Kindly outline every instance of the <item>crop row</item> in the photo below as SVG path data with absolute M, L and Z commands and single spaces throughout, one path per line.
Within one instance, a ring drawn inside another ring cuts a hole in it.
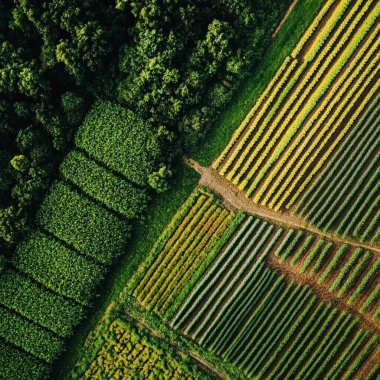
M 104 169 L 92 160 L 85 157 L 82 153 L 75 151 L 71 151 L 65 158 L 60 167 L 60 172 L 64 179 L 69 181 L 79 187 L 84 192 L 113 210 L 128 218 L 135 218 L 146 208 L 147 198 L 146 191 L 141 189 L 137 188 L 124 179 L 116 176 Z
M 196 212 L 188 219 L 189 223 L 184 228 L 180 228 L 179 234 L 176 231 L 174 244 L 169 245 L 167 244 L 162 252 L 158 257 L 155 264 L 146 276 L 141 286 L 144 290 L 138 293 L 139 299 L 149 301 L 159 283 L 157 281 L 160 277 L 164 280 L 168 278 L 164 274 L 168 265 L 176 265 L 176 258 L 183 257 L 182 252 L 186 250 L 196 236 L 198 239 L 201 235 L 202 228 L 208 221 L 209 216 L 215 211 L 216 206 L 209 197 Z
M 297 88 L 296 92 L 287 103 L 287 107 L 283 107 L 281 117 L 276 118 L 278 121 L 283 119 L 283 114 L 288 108 L 295 112 L 296 110 L 292 105 L 295 99 L 297 99 L 297 94 L 302 94 L 304 99 L 307 95 L 303 89 L 303 87 L 310 81 L 312 82 L 308 88 L 309 92 L 317 82 L 319 78 L 321 78 L 324 71 L 323 67 L 326 68 L 348 39 L 349 35 L 344 34 L 341 38 L 340 33 L 344 30 L 339 30 L 324 48 L 321 53 L 317 56 L 317 60 L 307 67 L 306 65 L 302 65 L 308 69 L 306 71 L 307 75 L 303 79 L 301 83 Z M 252 158 L 255 154 L 251 152 L 251 160 L 248 160 L 245 165 L 241 168 L 240 167 L 241 163 L 240 158 L 235 167 L 240 168 L 238 173 L 234 180 L 235 185 L 239 182 L 241 176 L 243 175 L 250 165 Z M 297 74 L 288 85 L 289 90 L 293 85 L 293 81 L 299 76 Z M 236 151 L 242 150 L 242 142 L 240 145 L 236 147 Z M 227 176 L 228 179 L 232 179 L 234 171 Z M 245 181 L 240 185 L 241 189 L 245 187 Z M 330 56 L 330 60 L 325 60 L 328 55 Z M 248 146 L 245 151 L 249 151 Z M 352 32 L 354 28 L 352 26 L 351 31 Z M 298 105 L 302 104 L 298 101 Z M 356 22 L 359 22 L 356 17 Z M 224 172 L 220 173 L 224 175 Z
M 226 303 L 226 292 L 214 290 L 223 280 L 229 285 L 231 281 L 229 265 L 225 266 L 225 259 L 217 259 L 204 279 L 204 284 L 198 287 L 185 303 L 171 323 L 174 328 L 182 330 L 184 334 L 193 338 L 200 344 L 205 346 L 216 355 L 220 356 L 245 372 L 248 378 L 299 379 L 307 378 L 314 379 L 324 377 L 338 379 L 346 373 L 355 374 L 375 348 L 374 343 L 378 342 L 378 337 L 367 330 L 359 327 L 359 321 L 345 312 L 341 313 L 329 304 L 321 303 L 308 287 L 291 282 L 287 284 L 282 276 L 261 262 L 255 267 L 249 280 L 239 287 Z M 197 328 L 203 332 L 198 335 L 194 329 L 194 322 L 205 306 L 214 308 L 221 298 L 223 306 L 212 318 L 206 317 L 203 326 L 197 322 Z M 245 236 L 253 233 L 254 220 L 241 226 L 242 233 L 235 239 L 235 245 L 241 254 L 250 240 Z M 234 264 L 238 258 L 229 250 L 227 256 Z M 217 276 L 217 284 L 209 284 Z M 207 286 L 212 288 L 213 292 L 206 291 Z M 256 224 L 254 231 L 258 231 L 260 226 Z
M 289 103 L 284 107 L 282 112 L 272 126 L 267 132 L 271 142 L 267 143 L 263 151 L 257 151 L 258 157 L 251 169 L 246 175 L 246 179 L 239 185 L 240 190 L 244 189 L 249 180 L 256 174 L 254 180 L 247 191 L 247 196 L 251 195 L 266 174 L 277 161 L 284 151 L 286 152 L 284 162 L 288 159 L 293 149 L 287 149 L 289 142 L 295 140 L 293 147 L 297 147 L 296 133 L 300 133 L 301 138 L 305 136 L 309 137 L 319 129 L 316 127 L 308 131 L 314 121 L 316 121 L 319 115 L 323 115 L 322 119 L 329 116 L 328 108 L 332 108 L 331 102 L 332 97 L 336 103 L 339 99 L 338 95 L 334 98 L 335 92 L 342 86 L 340 93 L 344 94 L 345 90 L 350 89 L 349 94 L 343 99 L 347 102 L 352 99 L 350 94 L 355 94 L 349 86 L 359 72 L 364 79 L 366 75 L 361 73 L 359 67 L 365 65 L 366 61 L 361 62 L 358 67 L 355 67 L 356 61 L 351 63 L 351 68 L 355 68 L 353 76 L 349 78 L 350 70 L 346 70 L 340 75 L 343 68 L 346 64 L 367 32 L 369 27 L 366 23 L 364 25 L 362 34 L 360 29 L 353 39 L 352 38 L 339 59 L 335 60 L 328 72 L 321 80 L 321 75 L 332 61 L 339 50 L 345 43 L 346 39 L 344 38 L 337 44 L 331 54 L 325 61 L 322 66 L 314 75 L 309 87 L 307 87 L 297 101 L 297 103 L 291 107 L 288 116 L 284 119 L 282 119 L 284 113 L 290 105 Z M 259 168 L 270 151 L 276 145 L 275 151 L 269 157 L 264 167 L 260 171 Z M 257 203 L 267 187 L 261 186 L 257 195 L 253 198 Z M 339 123 L 334 124 L 335 118 L 331 117 L 326 124 L 333 125 L 338 129 Z M 313 115 L 312 121 L 304 125 L 305 120 L 309 115 Z M 319 101 L 326 92 L 327 96 L 317 108 L 315 108 Z M 371 68 L 376 64 L 375 59 L 367 69 L 370 73 Z M 361 79 L 354 83 L 357 87 L 361 84 Z M 273 178 L 269 175 L 266 180 L 268 183 Z M 293 180 L 293 186 L 297 185 L 297 180 Z M 312 161 L 305 152 L 308 162 Z M 331 86 L 337 76 L 338 78 L 337 82 Z M 310 93 L 314 94 L 305 102 Z M 297 171 L 290 166 L 293 174 Z M 274 176 L 278 172 L 274 171 L 270 173 Z M 322 121 L 319 117 L 319 124 L 323 126 Z M 275 127 L 281 123 L 282 128 Z M 280 138 L 283 132 L 282 129 L 285 129 L 284 135 Z M 283 175 L 288 174 L 285 169 Z M 330 127 L 330 135 L 333 134 Z M 276 130 L 273 136 L 270 134 Z M 368 53 L 368 58 L 372 55 Z M 325 127 L 322 132 L 327 130 Z M 306 77 L 303 82 L 307 81 Z M 279 139 L 278 143 L 275 142 Z
M 347 296 L 348 298 L 347 303 L 351 305 L 360 296 L 361 300 L 359 304 L 355 303 L 354 306 L 361 311 L 359 305 L 366 303 L 370 296 L 371 289 L 376 286 L 380 264 L 380 260 L 375 261 L 374 265 L 371 264 L 373 260 L 373 254 L 360 248 L 350 249 L 348 245 L 344 244 L 335 248 L 333 243 L 320 239 L 314 241 L 312 235 L 305 235 L 300 231 L 297 235 L 293 237 L 293 231 L 289 230 L 284 239 L 283 243 L 275 253 L 280 263 L 286 263 L 302 274 L 313 277 L 314 281 L 325 286 L 329 292 L 340 298 Z M 376 297 L 371 301 L 368 307 L 376 304 Z
M 237 146 L 237 148 L 233 150 L 231 156 L 220 169 L 220 173 L 224 175 L 232 164 L 236 159 L 241 147 L 245 145 L 253 133 L 257 134 L 257 127 L 262 119 L 269 116 L 265 113 L 269 110 L 271 114 L 277 109 L 289 88 L 288 82 L 291 75 L 296 78 L 302 71 L 305 65 L 299 65 L 297 60 L 292 60 L 288 57 L 287 57 L 261 96 L 247 116 L 249 119 L 246 118 L 238 129 L 237 135 L 232 137 L 232 138 L 218 159 L 213 167 L 217 169 L 238 139 L 242 135 L 241 139 Z M 271 109 L 269 109 L 269 105 L 271 105 L 279 93 L 278 99 L 275 102 Z M 252 144 L 256 142 L 256 140 L 252 141 L 250 139 L 249 143 Z M 295 82 L 294 78 L 291 82 Z
M 376 95 L 372 101 L 368 103 L 368 106 L 349 133 L 346 140 L 342 143 L 328 166 L 326 166 L 326 175 L 320 180 L 316 181 L 322 189 L 321 193 L 317 197 L 316 188 L 317 185 L 312 186 L 305 194 L 295 209 L 296 212 L 309 219 L 322 205 L 326 198 L 330 193 L 334 193 L 334 187 L 337 191 L 341 186 L 343 181 L 347 180 L 357 166 L 356 165 L 365 160 L 365 151 L 371 153 L 370 148 L 374 149 L 374 139 L 376 136 L 376 129 L 372 130 L 371 124 L 376 125 L 375 121 L 377 114 L 378 103 L 380 95 Z M 338 175 L 340 167 L 342 171 L 341 175 Z
M 61 182 L 57 182 L 52 187 L 48 195 L 39 210 L 37 216 L 37 221 L 39 225 L 60 239 L 71 245 L 81 253 L 90 257 L 103 264 L 110 264 L 114 258 L 120 255 L 124 252 L 125 244 L 126 240 L 130 233 L 130 225 L 96 204 L 82 196 L 65 184 Z
M 170 237 L 164 230 L 163 235 L 167 236 L 166 242 L 161 244 L 161 252 L 156 252 L 155 247 L 151 254 L 156 257 L 136 286 L 132 293 L 147 309 L 154 310 L 162 316 L 174 307 L 180 297 L 181 300 L 190 289 L 185 284 L 194 282 L 208 268 L 205 263 L 209 264 L 221 248 L 218 244 L 219 240 L 224 240 L 224 233 L 230 235 L 233 231 L 227 231 L 230 224 L 234 224 L 235 219 L 241 222 L 241 217 L 224 209 L 213 197 L 200 193 L 191 208 L 187 209 L 187 214 L 181 216 L 181 223 L 177 225 L 176 230 L 171 232 Z
M 317 301 L 315 296 L 305 287 L 289 284 L 273 297 L 264 299 L 251 316 L 248 322 L 237 336 L 232 338 L 225 355 L 239 367 L 243 369 L 249 377 L 268 378 L 316 379 L 321 377 L 325 377 L 327 372 L 333 371 L 337 379 L 348 366 L 350 358 L 352 365 L 354 359 L 360 356 L 360 350 L 364 345 L 352 345 L 357 349 L 350 352 L 350 356 L 347 361 L 347 354 L 341 348 L 357 339 L 354 333 L 358 325 L 358 320 L 353 318 L 345 312 L 340 314 L 328 305 Z M 312 333 L 315 325 L 319 329 L 309 337 L 308 332 Z M 338 362 L 342 364 L 336 369 L 331 368 Z M 370 334 L 366 331 L 359 328 L 359 333 Z
M 337 26 L 339 30 L 343 30 L 351 21 L 353 16 L 359 11 L 363 14 L 368 10 L 373 1 L 357 0 L 359 1 L 345 0 L 340 2 L 336 7 L 324 26 L 322 30 L 314 40 L 308 47 L 308 51 L 305 53 L 304 58 L 306 60 L 313 60 L 319 52 L 320 49 L 326 41 L 329 42 L 331 33 Z M 345 13 L 349 6 L 353 6 L 345 16 Z
M 292 172 L 296 176 L 292 181 L 285 191 L 285 187 L 290 180 L 284 181 L 281 188 L 276 193 L 275 200 L 279 195 L 283 194 L 281 198 L 274 207 L 273 200 L 270 204 L 273 208 L 277 210 L 292 196 L 292 197 L 286 205 L 287 209 L 293 204 L 314 176 L 330 156 L 338 144 L 344 139 L 346 134 L 352 126 L 356 117 L 365 106 L 365 101 L 356 109 L 354 114 L 333 140 L 332 136 L 336 129 L 332 126 L 335 121 L 335 126 L 342 125 L 344 119 L 350 112 L 349 108 L 344 108 L 349 100 L 355 102 L 364 94 L 370 84 L 370 81 L 374 78 L 375 74 L 363 83 L 358 82 L 357 85 L 353 86 L 349 96 L 344 99 L 347 99 L 338 106 L 337 112 L 342 112 L 340 116 L 337 118 L 338 113 L 334 113 L 326 125 L 330 129 L 323 129 L 329 133 L 319 144 L 318 148 L 311 154 L 307 165 L 303 165 L 301 170 L 297 170 L 296 166 Z M 312 143 L 301 161 L 300 159 L 297 166 L 300 166 L 314 147 L 316 143 Z M 373 95 L 374 89 L 371 89 L 367 95 L 369 99 Z M 323 151 L 327 145 L 329 148 Z M 305 175 L 306 179 L 302 180 Z M 353 94 L 353 98 L 349 97 Z M 296 190 L 294 194 L 292 192 Z
M 289 76 L 292 71 L 294 66 L 297 64 L 297 60 L 293 60 L 288 56 L 281 65 L 278 69 L 273 77 L 257 101 L 254 106 L 248 113 L 240 125 L 233 134 L 230 140 L 227 145 L 218 157 L 212 164 L 213 169 L 218 169 L 224 159 L 232 147 L 239 138 L 250 124 L 256 113 L 266 102 L 267 98 L 275 87 L 277 92 L 282 86 L 281 83 Z M 249 129 L 247 134 L 251 133 L 251 129 Z M 246 139 L 246 134 L 244 134 L 244 139 Z
M 161 251 L 165 249 L 171 245 L 171 243 L 176 241 L 183 228 L 188 224 L 192 217 L 202 205 L 207 197 L 204 193 L 200 194 L 198 190 L 192 191 L 192 193 L 177 211 L 154 244 L 148 256 L 143 263 L 134 274 L 132 278 L 127 285 L 127 289 L 131 293 L 135 290 L 140 293 L 143 288 L 142 278 L 149 273 L 151 275 L 157 267 L 158 262 L 156 260 Z
M 274 249 L 277 242 L 281 239 L 282 229 L 275 231 L 273 226 L 256 219 L 249 218 L 226 247 L 205 276 L 196 286 L 171 323 L 174 327 L 179 328 L 186 326 L 183 331 L 200 341 L 211 331 L 219 316 L 223 315 L 223 311 L 234 299 L 255 274 L 256 269 L 268 254 Z
M 356 89 L 356 93 L 351 89 L 348 97 L 345 98 L 345 103 L 349 102 L 353 104 L 357 103 L 360 98 L 360 95 L 366 94 L 364 100 L 354 110 L 353 114 L 349 116 L 351 111 L 349 107 L 343 108 L 343 103 L 339 105 L 338 109 L 344 111 L 337 120 L 332 119 L 336 124 L 344 126 L 335 140 L 330 144 L 328 149 L 324 153 L 321 159 L 316 161 L 317 162 L 312 171 L 309 172 L 305 180 L 297 187 L 297 191 L 292 196 L 292 197 L 286 205 L 287 208 L 293 205 L 312 178 L 320 169 L 326 160 L 331 154 L 347 132 L 355 124 L 356 120 L 367 104 L 376 93 L 378 90 L 379 86 L 377 82 L 373 85 L 372 84 L 376 77 L 378 72 L 378 65 L 379 57 L 378 53 L 365 70 L 364 74 L 352 87 Z M 351 81 L 351 79 L 344 84 L 346 89 Z M 298 178 L 293 183 L 293 189 L 294 185 L 301 176 L 298 172 Z M 349 119 L 345 124 L 344 121 L 348 115 Z
M 324 6 L 317 21 L 311 26 L 309 36 L 304 36 L 308 50 L 304 54 L 305 62 L 300 65 L 287 57 L 280 69 L 282 79 L 276 75 L 276 85 L 271 83 L 253 109 L 247 125 L 238 132 L 215 162 L 220 174 L 225 176 L 256 202 L 278 210 L 283 207 L 288 208 L 295 206 L 315 176 L 319 175 L 334 157 L 337 150 L 349 140 L 359 118 L 378 91 L 379 82 L 375 80 L 379 69 L 379 29 L 372 27 L 377 23 L 380 9 L 374 1 L 364 2 L 341 1 L 336 6 L 331 3 Z M 355 209 L 360 211 L 355 218 L 356 223 L 351 222 L 351 235 L 362 240 L 376 241 L 380 236 L 378 202 L 376 196 L 378 185 L 375 181 L 376 175 L 366 176 L 371 179 L 362 190 L 359 182 L 354 187 L 355 193 L 360 199 L 355 198 Z M 326 219 L 327 228 L 321 224 L 321 228 L 327 231 L 337 218 Z M 352 199 L 351 195 L 337 211 L 342 212 Z M 368 174 L 372 167 L 367 167 L 364 174 Z M 297 54 L 302 50 L 300 41 Z
M 33 323 L 16 313 L 4 307 L 0 306 L 0 336 L 6 341 L 18 347 L 20 347 L 27 352 L 46 362 L 51 363 L 56 359 L 63 349 L 63 340 L 54 334 L 38 325 Z
M 49 373 L 49 369 L 47 365 L 37 359 L 32 355 L 26 352 L 22 352 L 11 346 L 5 342 L 0 340 L 0 374 L 3 379 L 40 379 L 47 378 Z
M 11 270 L 6 270 L 2 275 L 0 283 L 0 303 L 8 308 L 13 310 L 28 319 L 50 330 L 61 337 L 65 337 L 71 335 L 73 331 L 73 327 L 77 321 L 83 318 L 84 311 L 82 306 L 69 301 L 53 292 L 38 285 L 31 280 L 18 274 L 18 273 Z
M 152 135 L 152 131 L 146 123 L 141 119 L 137 118 L 134 113 L 121 106 L 105 101 L 99 101 L 93 106 L 91 110 L 86 116 L 85 122 L 78 131 L 75 139 L 75 143 L 77 147 L 85 151 L 93 158 L 99 161 L 111 169 L 119 173 L 135 183 L 142 185 L 146 184 L 149 173 L 153 171 L 152 163 L 146 148 L 147 142 Z
M 364 92 L 362 81 L 365 74 L 364 67 L 376 49 L 372 47 L 363 58 L 361 54 L 357 54 L 345 71 L 344 75 L 340 76 L 338 81 L 329 90 L 328 95 L 323 101 L 318 109 L 314 112 L 313 117 L 297 135 L 293 142 L 282 156 L 276 163 L 275 167 L 266 178 L 254 198 L 257 203 L 265 192 L 265 198 L 262 199 L 261 203 L 266 205 L 270 198 L 269 206 L 274 208 L 276 201 L 280 198 L 276 205 L 275 209 L 279 208 L 299 181 L 297 179 L 301 178 L 324 146 L 330 143 L 331 137 L 340 124 L 339 120 L 342 120 L 349 111 L 349 107 L 345 107 L 349 101 L 355 102 L 361 94 L 357 89 L 361 85 Z M 338 144 L 343 138 L 345 133 L 351 125 L 348 122 L 345 127 L 334 140 L 334 144 Z M 376 63 L 374 60 L 366 72 L 368 73 Z M 327 159 L 329 155 L 323 154 L 323 160 Z M 277 174 L 277 178 L 272 185 L 271 183 Z M 356 86 L 351 85 L 356 80 Z M 367 50 L 360 49 L 363 53 Z M 338 105 L 334 111 L 332 111 L 336 105 Z M 344 111 L 341 116 L 340 114 L 343 109 Z M 285 195 L 282 195 L 286 189 Z M 280 154 L 279 151 L 276 156 Z M 293 178 L 297 175 L 296 179 Z
M 376 169 L 380 158 L 379 154 L 375 155 L 380 123 L 377 111 L 379 107 L 378 103 L 379 95 L 371 90 L 367 95 L 368 107 L 357 120 L 357 122 L 352 128 L 346 141 L 333 156 L 330 163 L 318 176 L 315 182 L 296 206 L 295 212 L 299 213 L 326 231 L 336 226 L 336 232 L 344 236 L 356 234 L 362 240 L 372 240 L 376 243 L 376 217 L 371 220 L 369 210 L 376 208 L 376 192 L 372 191 L 376 187 L 377 179 Z
M 143 187 L 132 183 L 145 184 L 146 176 L 139 168 L 146 157 L 142 151 L 141 161 L 136 160 L 136 151 L 129 149 L 128 144 L 145 150 L 146 144 L 133 139 L 141 126 L 141 139 L 147 139 L 150 132 L 143 133 L 146 127 L 133 114 L 121 107 L 104 102 L 98 102 L 89 113 L 76 138 L 82 151 L 71 152 L 64 161 L 60 169 L 61 178 L 53 184 L 38 210 L 36 218 L 38 228 L 18 246 L 10 264 L 3 272 L 0 287 L 0 340 L 10 347 L 4 351 L 7 356 L 15 347 L 18 353 L 13 365 L 17 365 L 18 358 L 25 356 L 25 363 L 36 363 L 29 373 L 23 364 L 18 370 L 9 364 L 0 371 L 0 378 L 43 378 L 36 375 L 39 370 L 42 377 L 49 366 L 63 351 L 64 339 L 72 335 L 74 328 L 84 317 L 107 270 L 117 257 L 125 253 L 125 246 L 131 230 L 131 220 L 145 207 L 147 196 Z M 8 377 L 3 374 L 14 373 L 16 377 Z M 135 155 L 125 159 L 132 151 Z
M 330 11 L 335 2 L 334 0 L 327 0 L 315 18 L 298 42 L 291 54 L 291 56 L 296 58 L 305 46 L 314 35 L 324 19 Z
M 263 135 L 268 125 L 288 95 L 295 85 L 307 66 L 307 62 L 298 66 L 295 72 L 289 79 L 280 95 L 266 115 L 262 121 L 254 119 L 253 120 L 247 132 L 247 138 L 243 137 L 238 144 L 234 147 L 231 155 L 220 171 L 220 175 L 226 175 L 227 179 L 238 181 L 240 172 L 237 173 L 237 169 L 243 164 L 246 159 L 249 159 L 249 153 L 260 141 L 261 136 Z M 226 174 L 228 169 L 230 170 L 228 174 Z M 237 177 L 233 176 L 237 175 Z
M 85 256 L 79 254 L 41 232 L 34 232 L 28 239 L 19 246 L 13 259 L 13 263 L 16 268 L 25 273 L 37 283 L 58 294 L 71 299 L 80 304 L 89 305 L 94 294 L 98 282 L 104 277 L 105 269 L 102 265 L 88 261 Z

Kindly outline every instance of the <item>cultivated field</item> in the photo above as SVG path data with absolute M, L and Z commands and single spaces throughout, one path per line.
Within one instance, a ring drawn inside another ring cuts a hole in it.
M 38 229 L 19 245 L 10 267 L 1 274 L 0 291 L 0 308 L 1 318 L 8 323 L 1 324 L 0 336 L 3 364 L 0 368 L 0 376 L 8 379 L 19 378 L 27 379 L 31 370 L 31 378 L 44 378 L 51 364 L 63 351 L 65 338 L 73 334 L 74 328 L 84 317 L 92 305 L 97 287 L 116 258 L 124 253 L 126 240 L 130 234 L 131 222 L 145 207 L 147 196 L 141 187 L 146 179 L 146 173 L 139 172 L 137 164 L 130 163 L 127 170 L 121 153 L 129 149 L 110 137 L 115 131 L 109 127 L 108 118 L 112 117 L 112 111 L 102 119 L 98 116 L 103 104 L 98 104 L 87 117 L 86 121 L 78 132 L 76 142 L 78 148 L 67 155 L 60 168 L 60 178 L 54 183 L 37 214 Z M 119 118 L 130 124 L 139 126 L 139 120 L 133 119 L 129 113 L 121 108 L 116 110 Z M 124 128 L 118 134 L 129 133 Z
M 144 268 L 146 274 L 131 292 L 143 306 L 170 321 L 169 325 L 242 371 L 250 378 L 333 378 L 355 378 L 359 372 L 372 369 L 379 337 L 379 258 L 377 253 L 332 241 L 323 240 L 303 230 L 286 229 L 256 217 L 241 215 L 237 224 L 235 219 L 229 222 L 232 228 L 227 227 L 229 239 L 219 238 L 212 262 L 203 258 L 202 275 L 191 278 L 193 272 L 190 268 L 202 247 L 196 234 L 188 235 L 194 247 L 186 252 L 178 249 L 176 243 L 183 241 L 178 237 L 184 230 L 183 221 L 190 226 L 197 222 L 202 206 L 209 210 L 213 200 L 196 191 L 191 197 L 170 225 L 178 227 L 165 230 L 160 240 L 160 245 L 166 247 Z M 171 275 L 162 275 L 162 280 L 156 279 L 152 273 L 159 273 L 158 265 L 172 274 L 182 270 L 180 279 L 188 280 L 185 286 L 181 280 L 174 282 Z M 149 292 L 160 300 L 159 307 L 148 297 Z M 166 255 L 169 248 L 176 249 L 178 256 Z M 186 291 L 186 297 L 178 291 L 178 286 Z M 177 222 L 180 214 L 182 223 Z
M 149 363 L 159 344 L 155 339 L 167 339 L 218 377 L 234 379 L 377 379 L 380 367 L 380 272 L 379 149 L 380 125 L 379 120 L 380 2 L 373 0 L 328 0 L 277 72 L 254 106 L 209 169 L 188 158 L 184 161 L 201 175 L 200 182 L 157 238 L 146 259 L 129 280 L 119 298 L 117 315 L 98 336 L 101 343 L 82 359 L 80 373 L 86 378 L 124 377 L 123 368 L 135 368 L 133 363 L 140 363 L 140 351 L 133 349 L 142 336 L 133 330 L 150 325 L 149 340 L 155 335 L 154 343 L 139 345 L 144 354 L 144 363 Z M 86 155 L 80 150 L 67 159 L 87 163 Z M 178 375 L 179 361 L 165 369 L 173 379 Z M 141 366 L 147 374 L 161 369 L 161 358 L 158 354 L 157 368 Z M 136 325 L 125 325 L 125 316 L 134 317 Z M 113 212 L 124 213 L 121 200 Z M 94 190 L 77 183 L 95 198 Z M 59 342 L 50 349 L 60 351 Z M 111 198 L 98 199 L 107 204 Z
M 85 379 L 126 379 L 131 380 L 140 378 L 153 379 L 157 378 L 164 379 L 194 379 L 198 378 L 207 379 L 213 379 L 211 375 L 198 369 L 196 363 L 184 354 L 177 353 L 168 343 L 153 335 L 151 331 L 141 326 L 137 326 L 135 320 L 125 317 L 121 319 L 118 318 L 110 322 L 106 330 L 98 336 L 99 343 L 95 354 L 84 373 L 78 376 L 78 378 Z
M 378 113 L 380 42 L 380 4 L 376 1 L 327 1 L 293 51 L 285 60 L 268 86 L 220 155 L 213 163 L 213 168 L 228 179 L 256 203 L 278 210 L 291 209 L 305 217 L 324 231 L 332 229 L 343 236 L 347 235 L 376 244 L 380 237 L 380 218 L 378 189 L 379 165 L 379 153 L 375 146 L 380 134 Z

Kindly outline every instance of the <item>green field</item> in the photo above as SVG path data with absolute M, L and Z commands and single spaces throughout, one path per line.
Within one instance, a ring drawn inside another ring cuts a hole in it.
M 380 133 L 380 4 L 377 0 L 217 1 L 213 2 L 128 0 L 75 3 L 67 1 L 46 0 L 41 3 L 9 2 L 0 5 L 0 182 L 0 378 L 8 380 L 81 379 L 357 379 L 374 380 L 378 377 L 380 350 L 380 233 L 378 137 Z M 282 19 L 277 35 L 271 35 Z

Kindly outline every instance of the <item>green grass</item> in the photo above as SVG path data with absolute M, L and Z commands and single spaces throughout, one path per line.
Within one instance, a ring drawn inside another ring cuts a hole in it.
M 210 165 L 213 159 L 215 159 L 226 145 L 235 129 L 239 126 L 248 112 L 252 107 L 268 84 L 283 61 L 290 53 L 295 45 L 315 16 L 324 2 L 323 0 L 299 0 L 287 19 L 268 48 L 265 55 L 258 66 L 250 73 L 235 93 L 230 102 L 219 115 L 215 123 L 210 126 L 210 130 L 205 139 L 205 143 L 199 148 L 189 153 L 190 156 L 204 166 Z
M 96 325 L 100 320 L 111 302 L 117 300 L 120 293 L 139 265 L 144 260 L 157 239 L 178 209 L 194 189 L 199 179 L 199 175 L 192 169 L 181 163 L 177 168 L 177 172 L 173 181 L 172 189 L 160 195 L 155 195 L 149 205 L 147 215 L 144 220 L 134 225 L 131 239 L 127 247 L 125 255 L 115 264 L 103 283 L 101 289 L 101 296 L 97 299 L 88 319 L 83 322 L 76 330 L 73 337 L 66 342 L 67 350 L 58 361 L 53 373 L 52 378 L 57 379 L 70 379 L 70 372 L 77 361 L 85 351 L 84 342 L 88 334 Z
M 72 368 L 85 351 L 84 342 L 88 334 L 97 324 L 103 316 L 108 305 L 118 298 L 119 294 L 138 266 L 146 257 L 154 243 L 174 214 L 195 187 L 199 178 L 193 169 L 180 164 L 173 189 L 159 196 L 155 196 L 149 207 L 145 220 L 141 223 L 135 224 L 130 242 L 126 253 L 113 268 L 104 282 L 101 290 L 101 294 L 90 313 L 90 317 L 79 326 L 75 334 L 67 343 L 67 350 L 57 362 L 52 378 L 59 379 L 69 379 Z M 201 147 L 191 152 L 191 156 L 204 165 L 209 165 L 224 147 L 233 133 L 266 86 L 284 59 L 290 52 L 323 3 L 323 0 L 300 0 L 293 10 L 268 49 L 261 63 L 247 78 L 237 91 L 229 103 L 210 128 L 206 143 Z

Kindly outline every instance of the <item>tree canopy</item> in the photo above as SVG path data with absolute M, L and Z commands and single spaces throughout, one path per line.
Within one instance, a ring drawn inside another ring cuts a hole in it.
M 57 168 L 66 154 L 73 147 L 73 136 L 93 104 L 100 99 L 133 112 L 147 128 L 147 139 L 121 149 L 144 149 L 152 159 L 142 160 L 140 172 L 147 174 L 143 182 L 159 191 L 163 191 L 168 187 L 167 180 L 172 174 L 171 162 L 180 152 L 197 143 L 203 138 L 211 121 L 226 102 L 243 77 L 253 68 L 262 55 L 271 37 L 271 33 L 287 5 L 274 0 L 217 0 L 213 1 L 201 0 L 116 0 L 88 0 L 80 2 L 73 0 L 3 0 L 0 5 L 0 165 L 0 250 L 9 256 L 17 243 L 33 225 L 36 211 L 43 197 L 58 173 Z

